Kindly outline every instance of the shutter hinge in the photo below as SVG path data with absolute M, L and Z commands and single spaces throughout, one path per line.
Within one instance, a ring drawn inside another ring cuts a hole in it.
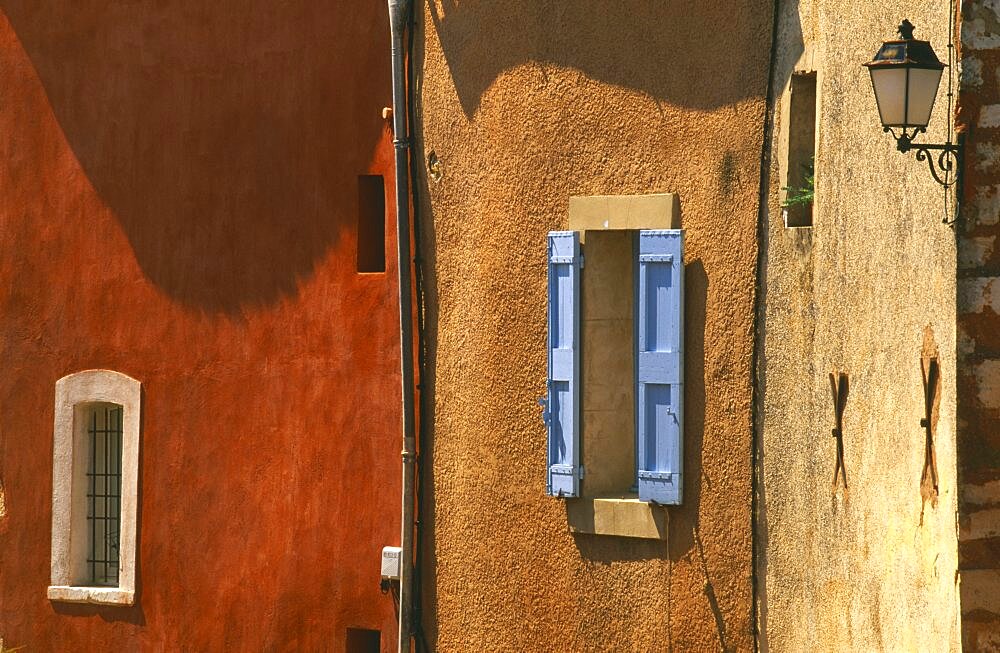
M 578 476 L 581 481 L 584 477 L 585 469 L 583 465 L 581 464 L 578 469 L 579 469 L 579 472 Z
M 581 252 L 579 259 L 579 268 L 582 269 L 584 268 L 584 264 L 585 260 L 584 256 Z
M 548 407 L 548 399 L 544 397 L 537 399 L 537 402 L 543 409 L 541 416 L 544 423 L 547 427 L 550 423 L 550 415 Z

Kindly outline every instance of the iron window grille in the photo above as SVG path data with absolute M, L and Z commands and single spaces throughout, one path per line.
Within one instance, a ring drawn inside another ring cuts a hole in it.
M 123 407 L 115 404 L 95 404 L 90 407 L 87 427 L 88 453 L 87 488 L 87 525 L 88 535 L 87 562 L 91 584 L 95 586 L 117 586 L 119 582 L 119 540 L 121 511 L 123 420 Z

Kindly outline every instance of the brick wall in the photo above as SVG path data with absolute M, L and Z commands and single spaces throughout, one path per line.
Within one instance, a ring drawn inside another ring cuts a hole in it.
M 959 541 L 963 634 L 965 651 L 1000 651 L 1000 3 L 996 0 L 965 0 L 962 4 L 961 50 L 961 78 L 959 102 L 959 121 L 966 131 L 965 175 L 962 193 L 962 220 L 958 226 L 958 367 Z

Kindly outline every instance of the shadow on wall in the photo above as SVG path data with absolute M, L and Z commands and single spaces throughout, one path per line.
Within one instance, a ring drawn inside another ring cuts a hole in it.
M 756 82 L 746 77 L 746 68 L 766 70 L 766 53 L 759 43 L 770 34 L 770 13 L 752 11 L 756 3 L 730 0 L 721 2 L 642 0 L 628 3 L 628 8 L 611 11 L 603 0 L 577 0 L 573 2 L 545 2 L 526 0 L 492 3 L 449 0 L 429 0 L 430 13 L 466 116 L 474 115 L 483 94 L 503 71 L 530 62 L 575 68 L 591 78 L 636 90 L 675 105 L 710 110 L 764 92 L 763 85 L 749 94 L 746 89 Z
M 137 600 L 135 605 L 124 607 L 51 602 L 53 611 L 59 615 L 81 617 L 98 617 L 106 623 L 123 622 L 145 627 L 146 623 L 145 614 L 141 605 L 141 601 Z
M 121 223 L 145 275 L 172 299 L 211 312 L 235 312 L 244 307 L 268 304 L 296 292 L 299 279 L 310 275 L 354 216 L 357 175 L 367 172 L 385 126 L 379 112 L 390 100 L 388 23 L 384 3 L 243 0 L 73 3 L 60 0 L 19 0 L 5 3 L 3 9 L 40 78 L 58 122 L 90 182 Z M 88 216 L 68 215 L 62 218 L 76 221 Z
M 711 479 L 703 475 L 702 459 L 705 424 L 705 355 L 704 348 L 708 278 L 701 260 L 695 260 L 685 265 L 685 299 L 684 440 L 684 493 L 682 506 L 668 507 L 668 539 L 666 543 L 654 540 L 614 538 L 577 534 L 574 539 L 582 557 L 590 561 L 608 563 L 625 560 L 666 559 L 676 562 L 688 556 L 696 544 L 696 533 L 702 483 L 711 484 Z M 704 554 L 699 545 L 701 564 L 705 566 Z
M 769 651 L 768 606 L 768 554 L 770 543 L 770 534 L 768 524 L 768 502 L 764 471 L 767 466 L 764 443 L 759 436 L 763 428 L 764 403 L 767 397 L 768 368 L 758 360 L 754 370 L 756 414 L 754 428 L 757 433 L 754 446 L 754 508 L 753 521 L 754 565 L 757 587 L 755 592 L 758 646 L 762 653 Z M 772 128 L 787 129 L 787 125 L 779 124 L 780 98 L 789 84 L 797 63 L 805 52 L 805 45 L 798 0 L 792 0 L 779 5 L 777 44 L 771 83 L 774 96 L 772 105 L 767 110 L 771 112 Z M 761 249 L 757 283 L 759 294 L 755 310 L 758 331 L 754 345 L 758 357 L 762 359 L 767 335 L 768 321 L 761 318 L 770 299 L 769 272 L 772 253 L 769 238 L 762 238 L 758 244 Z M 800 230 L 778 241 L 786 243 L 800 257 L 806 256 L 811 249 L 811 230 Z M 777 152 L 768 146 L 766 164 L 761 168 L 763 189 L 770 191 L 782 184 L 782 179 L 773 180 L 772 176 L 778 169 L 778 162 L 773 158 Z M 775 193 L 769 191 L 760 207 L 762 225 L 772 225 L 771 208 Z M 764 135 L 774 144 L 777 136 L 773 133 Z

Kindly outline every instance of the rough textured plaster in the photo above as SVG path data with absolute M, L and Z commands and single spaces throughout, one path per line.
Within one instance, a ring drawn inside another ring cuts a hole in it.
M 870 59 L 883 39 L 891 38 L 900 17 L 897 5 L 853 7 L 838 1 L 782 2 L 775 86 L 780 93 L 804 51 L 812 52 L 819 90 L 814 226 L 808 230 L 785 230 L 780 221 L 777 160 L 772 160 L 766 251 L 765 308 L 760 375 L 762 386 L 761 512 L 755 532 L 761 543 L 761 649 L 767 651 L 957 650 L 959 646 L 956 527 L 955 428 L 955 249 L 953 232 L 941 223 L 941 193 L 922 163 L 896 152 L 892 140 L 882 133 L 867 72 L 860 64 Z M 925 454 L 920 356 L 927 327 L 940 347 L 942 380 L 935 447 L 939 480 L 938 506 L 922 501 L 921 482 Z M 836 367 L 850 374 L 850 393 L 844 416 L 844 443 L 848 490 L 833 493 L 831 486 L 835 464 L 834 413 L 827 373 Z M 947 36 L 947 5 L 925 0 L 907 5 L 907 16 L 941 53 Z M 926 140 L 943 141 L 947 111 L 942 88 Z M 786 126 L 777 121 L 774 143 Z
M 430 351 L 433 362 L 433 450 L 425 453 L 426 510 L 425 613 L 432 648 L 439 651 L 751 650 L 750 367 L 758 183 L 772 8 L 764 1 L 644 3 L 614 12 L 603 2 L 552 3 L 525 1 L 481 3 L 432 0 L 420 15 L 420 161 L 433 151 L 442 163 L 443 178 L 423 182 L 424 259 L 430 271 Z M 545 433 L 536 402 L 545 389 L 545 233 L 566 227 L 570 195 L 678 192 L 687 243 L 685 506 L 670 509 L 668 542 L 570 534 L 564 502 L 545 496 Z M 725 48 L 706 47 L 705 39 L 724 25 Z
M 0 630 L 8 647 L 36 651 L 343 651 L 347 627 L 379 629 L 387 651 L 395 632 L 392 598 L 379 592 L 379 551 L 399 541 L 399 341 L 393 256 L 385 274 L 355 274 L 356 175 L 392 173 L 392 145 L 379 112 L 389 103 L 389 41 L 385 3 L 241 0 L 118 3 L 30 0 L 4 2 L 0 18 L 0 311 L 0 405 L 4 411 L 0 451 L 9 514 L 0 523 Z M 131 608 L 56 604 L 48 600 L 54 382 L 69 372 L 103 366 L 142 380 L 144 388 L 137 601 Z M 386 252 L 395 251 L 394 230 L 388 228 Z

